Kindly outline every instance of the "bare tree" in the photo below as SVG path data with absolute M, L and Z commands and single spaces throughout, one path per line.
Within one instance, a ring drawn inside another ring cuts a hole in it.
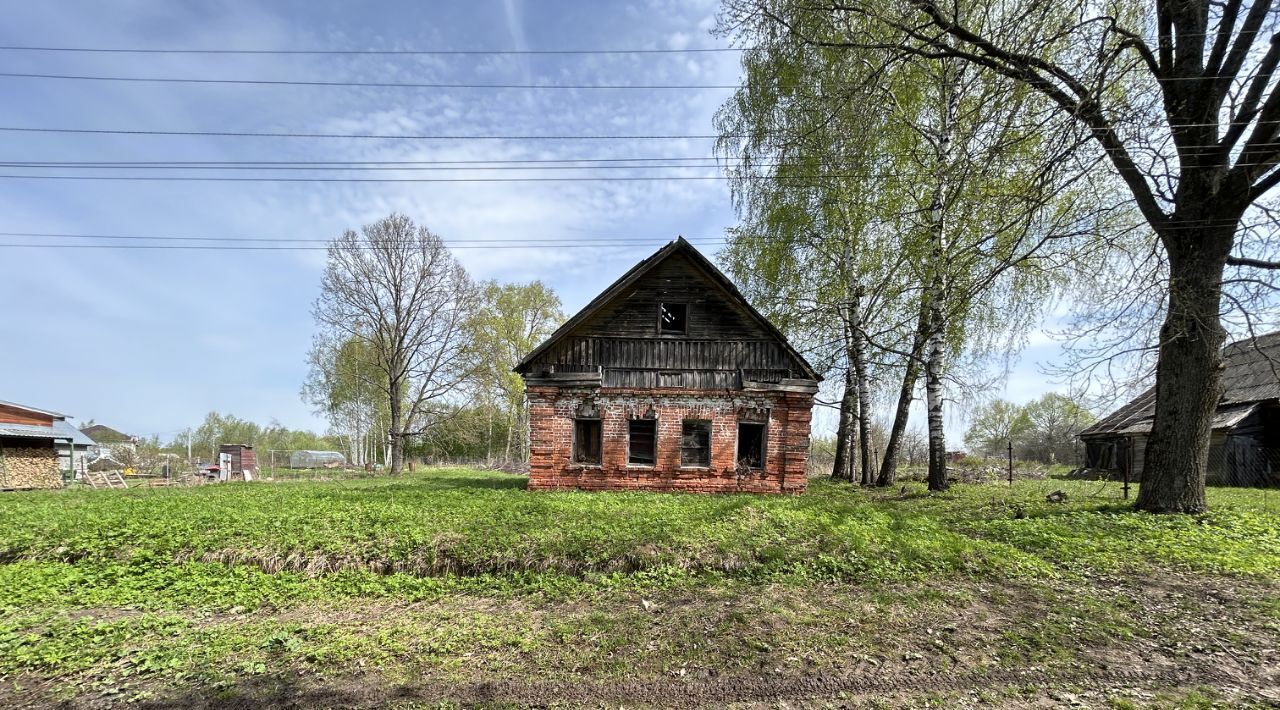
M 364 227 L 360 233 L 349 230 L 329 244 L 327 265 L 312 313 L 318 326 L 340 340 L 366 343 L 378 377 L 368 384 L 379 389 L 386 399 L 389 415 L 390 471 L 400 473 L 406 438 L 425 433 L 452 409 L 446 406 L 449 396 L 459 390 L 468 375 L 462 348 L 465 332 L 462 326 L 474 301 L 474 287 L 467 273 L 438 236 L 403 215 L 396 214 Z

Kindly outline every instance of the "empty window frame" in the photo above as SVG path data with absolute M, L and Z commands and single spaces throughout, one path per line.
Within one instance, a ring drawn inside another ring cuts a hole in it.
M 656 461 L 656 419 L 633 419 L 629 421 L 628 442 L 628 463 L 632 465 L 654 465 Z
M 736 459 L 738 467 L 760 470 L 764 468 L 766 453 L 765 443 L 766 439 L 766 425 L 762 422 L 738 422 L 737 454 Z
M 601 462 L 602 434 L 602 428 L 600 419 L 574 419 L 573 463 L 598 466 Z
M 691 467 L 710 467 L 711 422 L 704 420 L 683 420 L 682 425 L 681 456 L 681 465 Z
M 661 303 L 659 310 L 659 330 L 661 334 L 687 334 L 687 326 L 688 306 L 684 303 Z

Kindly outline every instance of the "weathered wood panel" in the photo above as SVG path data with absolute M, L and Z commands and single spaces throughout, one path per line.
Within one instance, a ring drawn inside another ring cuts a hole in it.
M 52 416 L 18 407 L 0 404 L 0 423 L 7 423 L 40 426 L 52 426 L 53 420 Z
M 770 338 L 770 334 L 743 307 L 710 283 L 686 256 L 677 254 L 660 264 L 638 281 L 626 295 L 585 322 L 576 330 L 576 334 L 645 337 L 662 337 L 658 331 L 659 307 L 662 302 L 688 303 L 688 325 L 686 333 L 678 337 L 683 340 L 700 340 Z
M 781 344 L 770 340 L 728 340 L 724 341 L 680 340 L 664 338 L 602 337 L 569 336 L 538 357 L 536 370 L 554 366 L 557 371 L 589 371 L 595 367 L 614 368 L 692 370 L 735 370 L 742 369 L 787 370 L 793 366 L 794 362 Z

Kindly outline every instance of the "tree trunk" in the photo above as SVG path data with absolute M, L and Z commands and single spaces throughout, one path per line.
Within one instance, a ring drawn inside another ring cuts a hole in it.
M 930 227 L 933 239 L 928 292 L 925 296 L 929 313 L 929 332 L 928 355 L 925 365 L 926 393 L 929 448 L 928 485 L 930 491 L 944 491 L 947 487 L 946 470 L 946 448 L 943 424 L 943 400 L 942 383 L 945 333 L 947 324 L 943 316 L 947 293 L 945 278 L 948 232 L 947 222 L 948 196 L 947 192 L 949 168 L 952 162 L 952 146 L 959 107 L 960 68 L 943 61 L 941 81 L 944 105 L 938 128 L 935 159 L 937 175 L 930 204 Z
M 1212 420 L 1222 395 L 1223 346 L 1226 334 L 1220 323 L 1221 286 L 1225 261 L 1233 242 L 1234 228 L 1195 229 L 1173 221 L 1161 238 L 1169 258 L 1170 279 L 1168 309 L 1161 331 L 1156 376 L 1156 404 L 1151 434 L 1146 446 L 1144 464 L 1135 509 L 1161 513 L 1198 513 L 1206 510 L 1205 481 Z M 1231 222 L 1230 218 L 1217 217 L 1217 223 Z M 1204 218 L 1187 221 L 1204 224 Z
M 928 433 L 928 488 L 932 491 L 941 491 L 947 489 L 946 465 L 947 461 L 945 437 L 943 423 L 943 397 L 942 384 L 943 362 L 943 329 L 940 323 L 934 323 L 929 339 L 928 354 L 925 366 L 925 379 Z M 935 318 L 941 319 L 940 307 L 935 304 L 930 306 L 932 313 L 931 320 Z
M 860 288 L 855 293 L 850 311 L 851 327 L 851 344 L 849 357 L 854 375 L 857 395 L 858 417 L 858 439 L 860 463 L 860 480 L 862 485 L 867 486 L 873 483 L 871 452 L 872 447 L 870 433 L 870 401 L 866 357 L 866 337 L 862 327 L 861 316 L 861 304 L 862 292 Z
M 928 336 L 929 311 L 926 302 L 922 302 L 918 326 L 913 337 L 911 348 L 906 362 L 903 379 L 892 424 L 886 444 L 876 484 L 883 487 L 893 485 L 896 479 L 896 471 L 899 448 L 909 420 L 910 405 L 914 398 L 914 392 L 919 376 Z
M 404 426 L 402 408 L 400 382 L 394 379 L 390 382 L 389 391 L 389 422 L 390 454 L 389 471 L 391 475 L 397 475 L 401 472 L 403 455 L 403 436 Z
M 855 375 L 851 366 L 846 368 L 844 392 L 841 401 L 835 453 L 831 478 L 837 480 L 852 480 L 852 454 L 854 409 L 857 405 Z

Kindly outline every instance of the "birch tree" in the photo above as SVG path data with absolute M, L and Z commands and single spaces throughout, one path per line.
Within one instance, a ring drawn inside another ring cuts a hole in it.
M 473 373 L 476 395 L 486 400 L 498 402 L 506 417 L 505 430 L 504 460 L 525 459 L 528 451 L 527 434 L 527 414 L 525 406 L 523 378 L 511 370 L 516 363 L 549 336 L 565 319 L 560 300 L 553 290 L 538 280 L 525 284 L 501 284 L 490 282 L 482 284 L 478 291 L 479 306 L 466 321 L 467 341 L 465 349 L 468 366 Z
M 756 45 L 745 54 L 747 84 L 726 107 L 721 129 L 738 152 L 741 176 L 735 184 L 743 216 L 781 236 L 780 226 L 807 224 L 805 216 L 833 211 L 828 202 L 863 215 L 856 230 L 830 230 L 828 220 L 810 220 L 833 254 L 849 239 L 864 281 L 841 284 L 847 293 L 870 292 L 894 304 L 858 321 L 857 333 L 871 349 L 902 364 L 902 382 L 878 483 L 892 484 L 898 449 L 918 376 L 925 378 L 929 439 L 929 486 L 936 491 L 946 487 L 946 445 L 943 429 L 944 388 L 953 360 L 966 349 L 1010 345 L 1038 314 L 1054 283 L 1054 274 L 1039 263 L 1086 232 L 1087 217 L 1071 186 L 1083 169 L 1064 158 L 1071 144 L 1042 140 L 1048 115 L 1027 121 L 1025 108 L 1040 97 L 1010 81 L 985 75 L 954 59 L 907 58 L 874 46 L 859 54 L 831 47 L 820 37 L 846 31 L 801 12 L 798 4 L 743 2 L 727 2 L 725 20 L 735 37 Z M 774 195 L 794 195 L 812 183 L 825 199 L 791 200 L 778 218 Z M 891 46 L 897 39 L 886 29 L 881 42 Z
M 995 5 L 973 2 L 943 4 L 932 0 L 850 1 L 829 3 L 802 2 L 800 10 L 844 35 L 810 39 L 858 53 L 868 47 L 885 47 L 881 33 L 887 28 L 910 40 L 886 49 L 918 57 L 955 59 L 1033 90 L 1086 133 L 1149 226 L 1168 269 L 1164 314 L 1157 341 L 1155 413 L 1136 507 L 1153 512 L 1200 512 L 1206 509 L 1204 484 L 1212 417 L 1222 394 L 1224 285 L 1230 281 L 1261 280 L 1274 287 L 1276 240 L 1256 231 L 1250 213 L 1269 223 L 1266 201 L 1280 179 L 1280 91 L 1276 90 L 1280 51 L 1275 35 L 1277 2 L 1177 0 L 1106 2 L 1031 0 Z M 879 32 L 862 33 L 846 20 L 857 17 L 878 26 Z M 765 12 L 780 3 L 760 1 Z

